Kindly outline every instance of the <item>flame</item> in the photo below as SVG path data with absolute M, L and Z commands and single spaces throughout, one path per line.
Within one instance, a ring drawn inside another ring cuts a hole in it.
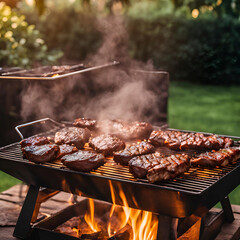
M 119 228 L 114 230 L 114 233 L 111 232 L 111 218 L 116 207 L 116 197 L 112 183 L 109 181 L 113 205 L 110 212 L 110 219 L 108 227 L 108 231 L 109 237 L 110 237 L 117 231 L 121 229 L 127 225 L 127 224 L 132 227 L 132 235 L 133 233 L 132 239 L 135 240 L 152 240 L 156 239 L 157 233 L 158 224 L 158 220 L 156 216 L 155 216 L 150 212 L 137 209 L 130 208 L 128 204 L 127 199 L 122 189 L 120 188 L 119 187 L 119 192 L 118 194 L 123 204 L 122 210 L 120 216 L 119 216 L 121 224 L 117 227 Z M 133 201 L 135 200 L 134 198 Z
M 84 218 L 86 222 L 89 226 L 93 232 L 97 232 L 101 230 L 100 229 L 94 219 L 94 203 L 93 199 L 89 198 L 89 200 L 90 214 L 88 211 L 85 215 Z
M 71 205 L 75 204 L 74 203 L 74 196 L 75 195 L 71 194 L 68 200 L 68 204 Z
M 59 76 L 59 74 L 54 74 L 50 77 L 55 77 Z

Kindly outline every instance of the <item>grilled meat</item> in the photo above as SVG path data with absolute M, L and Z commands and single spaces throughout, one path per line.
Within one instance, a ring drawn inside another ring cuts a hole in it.
M 141 143 L 134 144 L 127 147 L 123 150 L 114 153 L 114 158 L 113 158 L 116 163 L 120 163 L 122 165 L 128 165 L 129 162 L 132 158 L 136 156 L 143 155 L 147 154 L 152 153 L 155 151 L 155 147 L 149 143 L 144 141 L 139 142 Z
M 90 135 L 90 131 L 87 129 L 80 128 L 76 127 L 66 127 L 68 128 L 64 128 L 57 132 L 56 131 L 55 138 L 55 143 L 58 144 L 72 144 L 76 146 L 79 149 L 83 148 L 84 144 L 89 140 Z
M 34 145 L 38 145 L 38 146 L 40 145 L 49 144 L 50 142 L 48 138 L 43 136 L 41 137 L 31 137 L 24 139 L 20 142 L 20 144 L 22 148 L 27 146 Z
M 125 140 L 143 139 L 147 139 L 152 131 L 153 129 L 151 124 L 144 122 L 139 122 L 137 121 L 129 123 L 121 120 L 103 120 L 105 121 L 100 121 L 98 124 L 98 128 L 100 132 L 110 134 L 118 137 Z
M 57 157 L 59 159 L 66 155 L 79 151 L 78 150 L 75 146 L 73 146 L 65 144 L 61 145 L 59 145 L 59 149 L 60 149 L 59 153 Z
M 88 128 L 90 130 L 95 130 L 97 122 L 96 120 L 85 118 L 78 118 L 77 120 L 76 118 L 73 124 L 74 126 L 82 128 Z
M 184 154 L 178 154 L 176 155 L 172 155 L 168 157 L 162 158 L 159 163 L 152 168 L 148 170 L 147 174 L 147 178 L 150 183 L 158 182 L 159 181 L 171 179 L 189 170 L 190 164 L 190 159 L 188 155 Z
M 113 152 L 118 151 L 119 151 L 125 148 L 125 143 L 120 139 L 114 136 L 102 134 L 94 138 L 90 139 L 89 144 L 96 152 L 100 152 L 104 154 L 106 156 L 113 155 Z
M 158 152 L 156 152 L 156 153 L 139 156 L 132 158 L 129 162 L 129 171 L 132 173 L 134 177 L 139 178 L 145 178 L 149 169 L 150 169 L 159 163 L 164 156 Z
M 87 172 L 97 168 L 104 164 L 105 163 L 103 154 L 96 153 L 88 151 L 84 151 L 78 150 L 80 151 L 62 157 L 62 161 L 64 165 L 65 165 L 69 168 L 74 170 Z
M 132 174 L 137 178 L 143 178 L 147 177 L 148 181 L 152 183 L 158 181 L 167 180 L 175 177 L 188 170 L 190 166 L 189 160 L 189 156 L 185 154 L 182 154 L 172 155 L 168 157 L 165 157 L 158 152 L 155 153 L 146 155 L 138 156 L 134 158 L 132 158 L 129 162 L 129 169 Z
M 203 134 L 199 133 L 188 133 L 177 131 L 168 131 L 156 130 L 158 131 L 153 131 L 150 136 L 149 140 L 153 145 L 158 146 L 166 146 L 173 149 L 213 149 L 217 150 L 221 148 L 232 146 L 233 142 L 231 138 L 220 137 L 216 135 L 204 136 Z
M 191 164 L 195 165 L 208 166 L 212 167 L 219 166 L 225 166 L 229 164 L 230 163 L 234 162 L 238 159 L 240 158 L 240 148 L 226 148 L 215 151 L 214 150 L 210 152 L 202 153 L 197 157 L 193 157 L 191 160 Z
M 24 157 L 30 161 L 39 163 L 51 161 L 56 159 L 59 152 L 59 148 L 57 145 L 53 144 L 46 144 L 44 145 L 39 145 L 41 146 L 33 145 L 27 146 L 23 148 L 22 149 L 22 150 Z

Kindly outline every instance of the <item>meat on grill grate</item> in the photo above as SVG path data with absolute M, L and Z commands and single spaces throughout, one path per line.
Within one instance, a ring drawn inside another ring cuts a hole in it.
M 59 159 L 66 155 L 79 151 L 78 150 L 75 146 L 73 146 L 65 144 L 61 145 L 59 145 L 59 149 L 60 149 L 59 153 L 57 157 Z
M 86 118 L 78 118 L 77 120 L 76 118 L 73 124 L 74 126 L 82 128 L 88 128 L 90 130 L 95 130 L 97 122 L 97 121 L 92 119 Z
M 113 155 L 113 152 L 118 151 L 119 151 L 125 148 L 125 143 L 120 139 L 114 136 L 112 136 L 107 134 L 103 134 L 96 137 L 90 139 L 89 144 L 90 148 L 91 147 L 97 152 L 103 153 L 106 157 L 107 156 Z
M 141 142 L 134 144 L 131 145 L 127 147 L 123 150 L 114 153 L 114 158 L 113 158 L 116 163 L 120 163 L 122 165 L 128 165 L 129 161 L 134 157 L 136 156 L 143 155 L 147 154 L 152 153 L 155 151 L 155 147 L 149 143 L 144 141 L 141 141 Z
M 55 136 L 55 140 L 54 138 L 56 144 L 72 144 L 76 146 L 79 149 L 83 148 L 84 144 L 88 141 L 90 136 L 90 132 L 89 130 L 85 128 L 86 129 L 75 127 L 66 127 L 57 132 L 56 132 Z
M 220 137 L 216 135 L 204 136 L 203 134 L 199 133 L 188 133 L 177 131 L 168 131 L 156 130 L 151 133 L 149 140 L 153 145 L 160 146 L 164 146 L 164 145 L 170 148 L 177 149 L 213 149 L 217 150 L 221 148 L 228 147 L 233 145 L 233 143 L 232 139 L 223 137 Z
M 152 183 L 154 182 L 171 179 L 185 172 L 189 169 L 190 165 L 189 160 L 190 159 L 188 155 L 184 154 L 179 154 L 173 155 L 166 157 L 157 152 L 155 153 L 136 157 L 130 160 L 129 165 L 129 169 L 132 174 L 136 177 L 138 178 L 142 178 L 147 177 L 148 181 Z
M 78 150 L 80 151 L 62 157 L 62 163 L 68 167 L 69 168 L 74 170 L 88 172 L 99 167 L 105 163 L 105 162 L 103 154 L 96 153 L 94 152 L 86 151 Z
M 202 153 L 197 157 L 193 157 L 191 160 L 191 164 L 196 165 L 205 166 L 209 166 L 213 167 L 218 166 L 225 166 L 229 164 L 230 163 L 234 162 L 238 159 L 240 158 L 240 148 L 224 148 L 226 149 L 221 149 L 217 151 L 214 151 L 214 150 L 210 152 Z
M 156 153 L 139 156 L 132 158 L 129 162 L 129 170 L 133 175 L 134 177 L 139 178 L 145 178 L 149 169 L 158 164 L 159 164 L 159 160 L 163 158 L 164 156 L 158 152 L 156 152 Z
M 24 139 L 20 142 L 20 144 L 22 148 L 27 146 L 34 145 L 38 145 L 38 146 L 40 145 L 49 144 L 50 142 L 48 138 L 44 136 L 40 136 L 42 137 L 31 137 Z
M 39 145 L 41 146 L 33 145 L 27 146 L 23 148 L 22 149 L 22 150 L 24 157 L 30 161 L 39 163 L 44 162 L 52 161 L 56 159 L 58 154 L 59 154 L 59 148 L 57 145 L 53 144 L 46 144 L 44 145 Z
M 152 125 L 148 123 L 144 122 L 139 122 L 137 121 L 129 123 L 121 120 L 105 120 L 99 122 L 97 127 L 98 129 L 101 133 L 105 133 L 113 135 L 125 140 L 143 139 L 147 139 L 152 131 L 153 129 Z
M 148 182 L 152 183 L 164 180 L 172 179 L 179 175 L 180 175 L 185 172 L 190 168 L 190 159 L 188 155 L 184 154 L 178 154 L 176 155 L 172 155 L 165 158 L 162 158 L 160 162 L 148 171 L 147 176 Z

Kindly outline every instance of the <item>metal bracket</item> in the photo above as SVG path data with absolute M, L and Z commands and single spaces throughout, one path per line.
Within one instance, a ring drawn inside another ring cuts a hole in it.
M 41 203 L 45 202 L 46 201 L 50 198 L 56 195 L 56 194 L 60 192 L 56 190 L 50 190 L 45 188 L 40 190 L 39 186 L 30 185 L 29 188 L 27 195 L 24 202 L 14 230 L 13 236 L 23 239 L 27 239 L 30 235 L 32 231 L 32 229 L 31 224 L 37 220 L 37 218 Z

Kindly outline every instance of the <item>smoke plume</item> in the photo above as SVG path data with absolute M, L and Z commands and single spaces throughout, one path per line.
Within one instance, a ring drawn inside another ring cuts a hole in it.
M 147 64 L 131 59 L 128 54 L 128 36 L 123 19 L 119 16 L 112 16 L 108 18 L 98 21 L 97 26 L 103 37 L 103 43 L 96 54 L 88 56 L 86 62 L 94 66 L 114 61 L 115 60 L 120 62 L 119 66 L 104 69 L 86 74 L 81 74 L 69 79 L 58 80 L 49 82 L 32 82 L 26 85 L 22 93 L 22 108 L 21 115 L 25 121 L 32 120 L 44 117 L 50 117 L 57 120 L 66 120 L 71 121 L 75 118 L 82 117 L 89 117 L 99 119 L 143 120 L 153 122 L 161 116 L 161 99 L 162 91 L 161 87 L 164 86 L 165 95 L 167 90 L 167 74 L 163 73 L 160 75 L 155 72 L 151 74 L 144 71 L 154 71 L 153 66 L 150 61 Z M 140 68 L 142 71 L 135 71 Z

